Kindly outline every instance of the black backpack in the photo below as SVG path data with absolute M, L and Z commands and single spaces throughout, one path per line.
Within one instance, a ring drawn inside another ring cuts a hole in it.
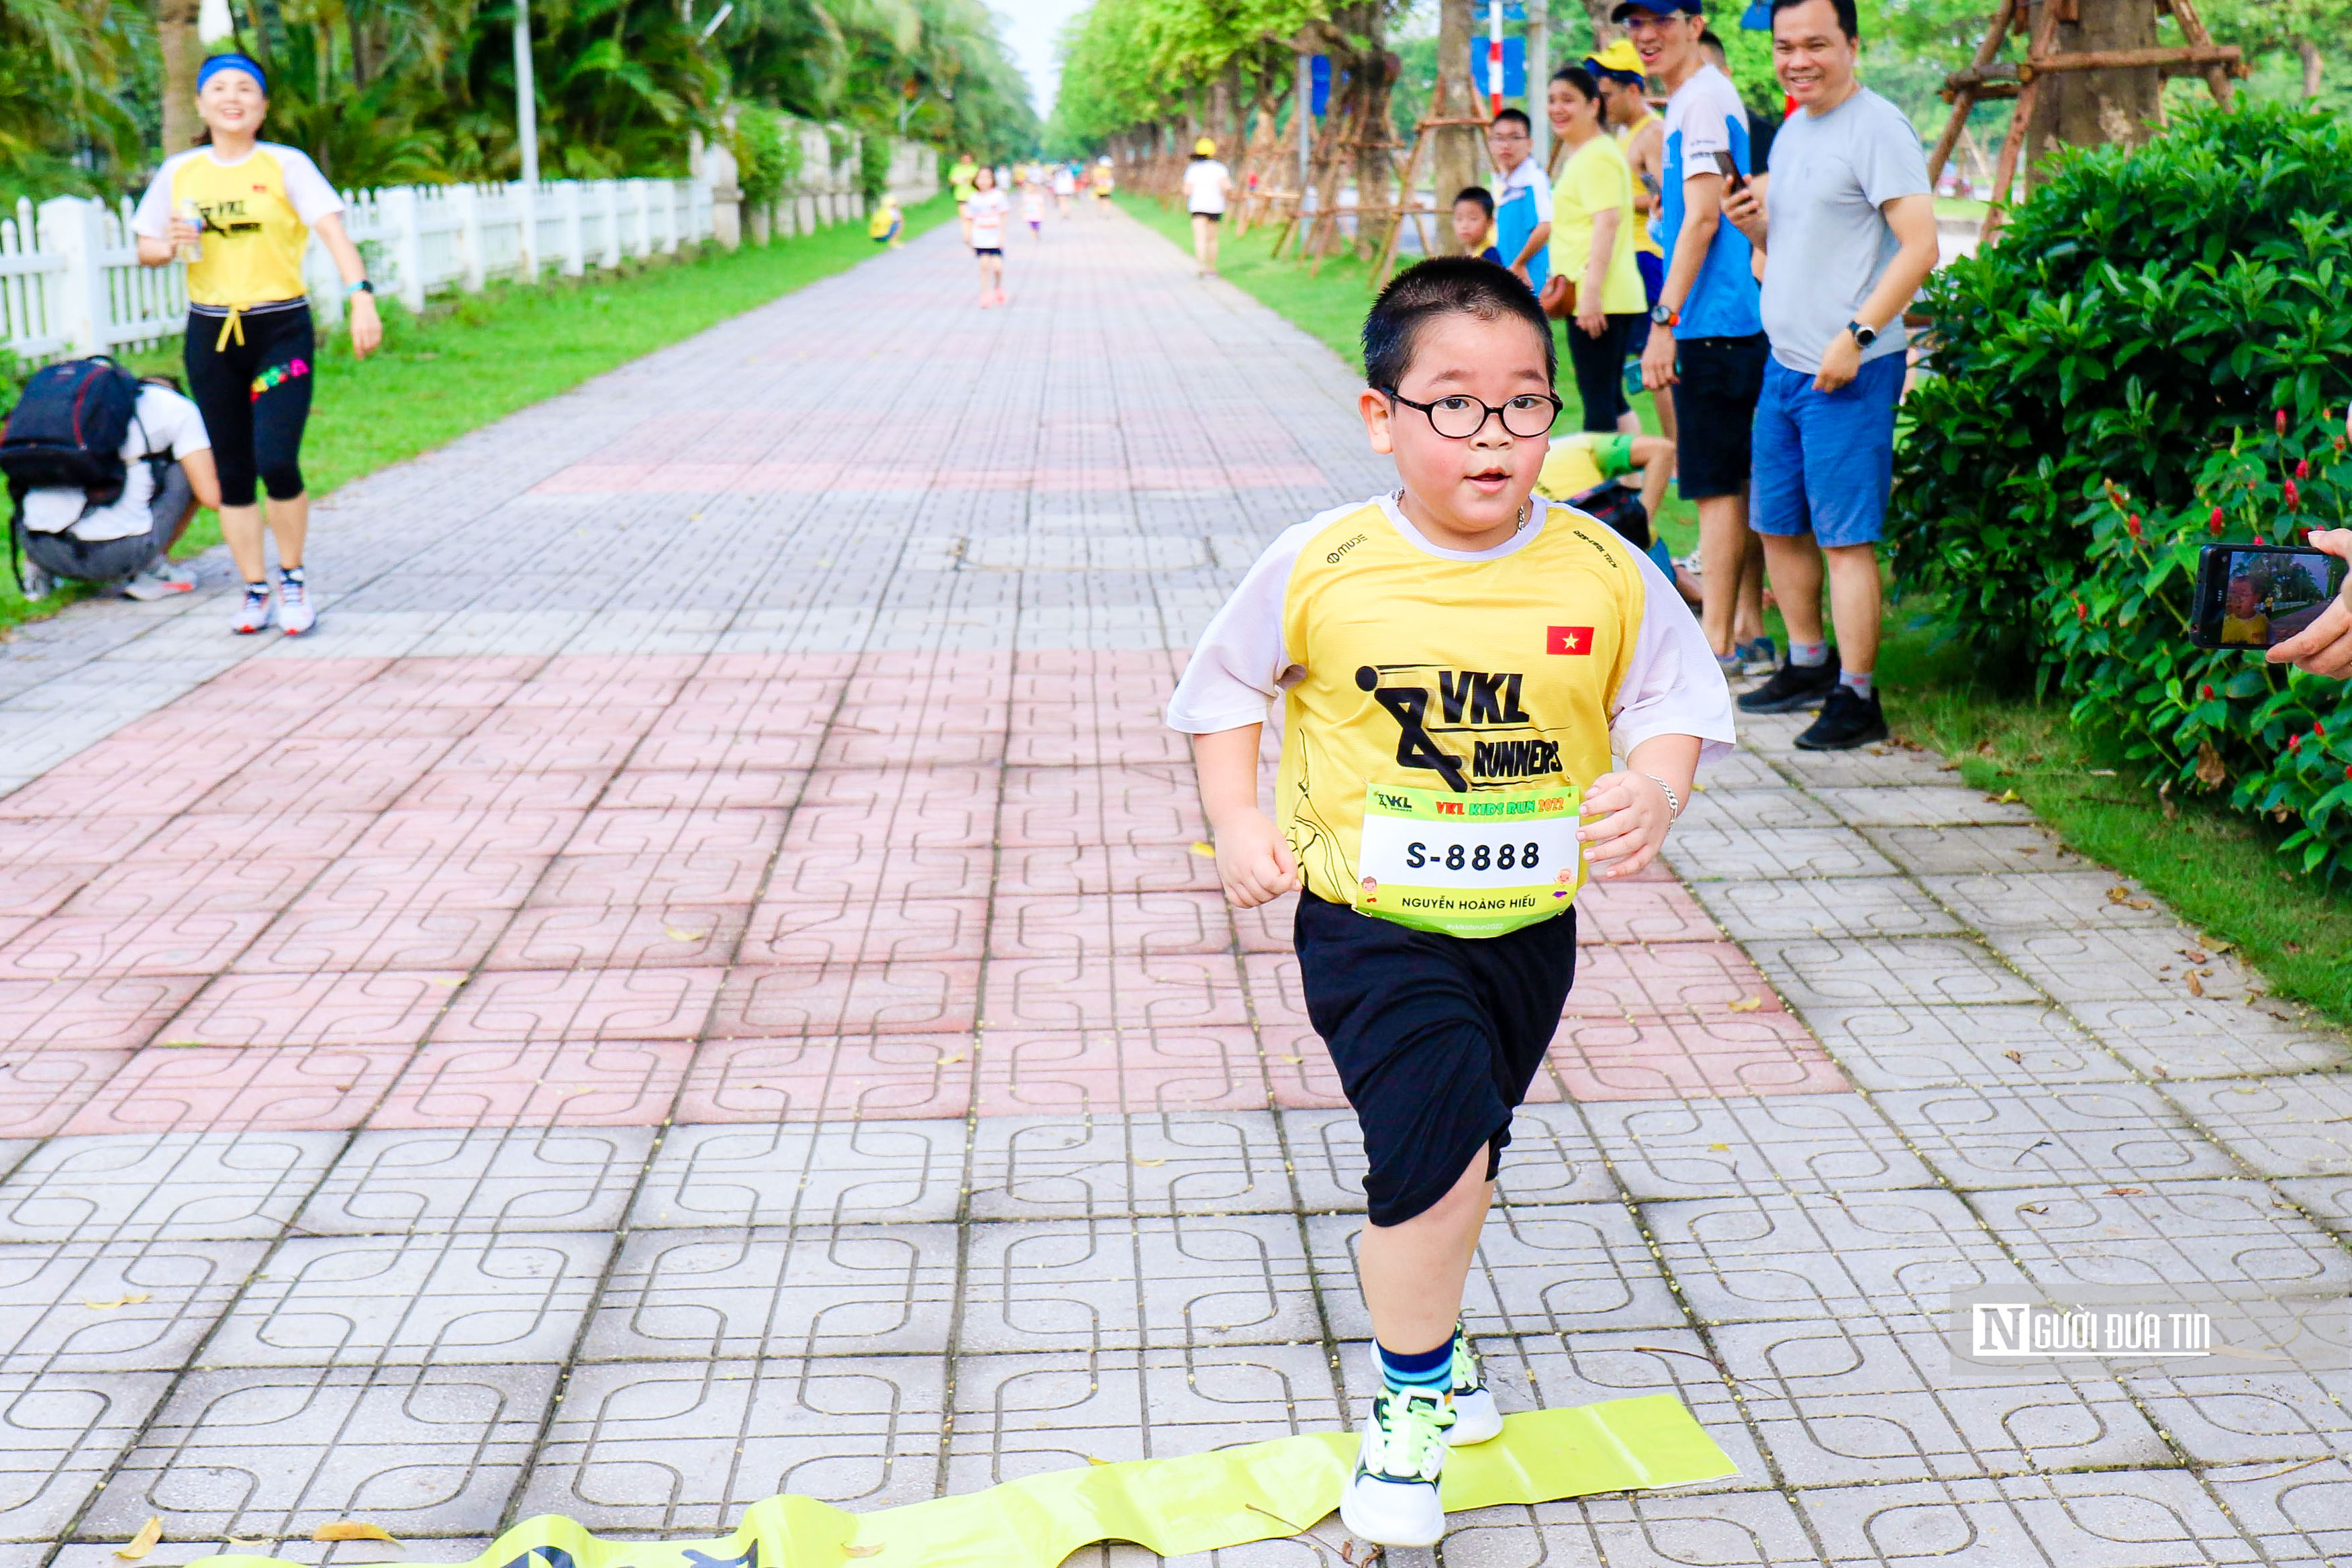
M 106 355 L 46 365 L 31 377 L 0 435 L 0 468 L 16 497 L 32 489 L 66 488 L 83 489 L 92 506 L 110 505 L 122 492 L 127 472 L 121 450 L 135 418 L 139 383 Z
M 1567 504 L 1584 511 L 1608 525 L 1637 548 L 1647 552 L 1652 541 L 1651 521 L 1638 492 L 1612 479 L 1568 499 Z

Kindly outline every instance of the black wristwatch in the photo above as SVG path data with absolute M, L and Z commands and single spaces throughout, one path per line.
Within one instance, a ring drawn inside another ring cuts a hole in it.
M 372 280 L 364 278 L 354 283 L 347 284 L 345 289 L 347 298 L 361 293 L 373 295 L 375 291 Z
M 1670 308 L 1662 302 L 1653 306 L 1649 312 L 1651 321 L 1656 325 L 1673 329 L 1679 324 L 1679 311 Z
M 1860 347 L 1866 350 L 1874 343 L 1879 331 L 1856 321 L 1850 321 L 1846 329 Z

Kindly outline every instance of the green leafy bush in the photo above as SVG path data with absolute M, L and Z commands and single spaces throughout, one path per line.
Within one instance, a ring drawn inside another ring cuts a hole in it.
M 2049 584 L 2035 596 L 2035 610 L 2051 629 L 2051 650 L 2078 723 L 2123 733 L 2129 751 L 2168 791 L 2221 793 L 2236 808 L 2296 825 L 2281 847 L 2305 871 L 2352 876 L 2352 685 L 2270 664 L 2255 652 L 2200 650 L 2187 640 L 2200 546 L 2213 542 L 2293 542 L 2304 527 L 2342 527 L 2352 521 L 2352 464 L 2339 416 L 2328 410 L 2297 425 L 2280 412 L 2269 426 L 2240 431 L 2196 465 L 2190 499 L 2142 517 L 2139 501 L 2124 487 L 2096 488 L 2070 521 L 2089 542 L 2078 581 Z
M 730 149 L 737 160 L 739 184 L 747 207 L 766 207 L 798 178 L 802 158 L 800 141 L 791 121 L 777 111 L 761 105 L 740 105 L 736 111 Z
M 887 189 L 893 152 L 891 138 L 884 134 L 869 132 L 863 134 L 861 145 L 860 186 L 868 208 L 877 203 Z
M 2188 510 L 2209 451 L 2287 408 L 2299 425 L 2352 395 L 2352 126 L 2318 113 L 2255 105 L 2189 114 L 2146 146 L 2074 152 L 2053 163 L 1992 248 L 1937 273 L 1927 293 L 1937 332 L 1935 370 L 1908 397 L 1889 535 L 1898 586 L 1942 594 L 1958 630 L 1995 670 L 2051 677 L 2060 659 L 2043 590 L 2068 589 L 2089 570 L 2095 527 L 2082 502 L 2109 480 L 2128 489 L 2147 517 Z

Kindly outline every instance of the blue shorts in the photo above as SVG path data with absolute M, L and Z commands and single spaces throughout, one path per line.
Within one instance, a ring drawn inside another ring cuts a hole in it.
M 1864 363 L 1853 382 L 1832 394 L 1814 390 L 1812 375 L 1768 359 L 1753 424 L 1750 525 L 1757 532 L 1788 536 L 1811 532 L 1823 548 L 1873 543 L 1880 541 L 1891 485 L 1895 415 L 1905 376 L 1906 354 L 1895 352 Z

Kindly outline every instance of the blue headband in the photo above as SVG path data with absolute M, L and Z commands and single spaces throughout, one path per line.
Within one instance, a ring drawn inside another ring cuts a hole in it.
M 238 70 L 248 74 L 267 96 L 267 77 L 261 66 L 248 57 L 239 53 L 231 52 L 214 55 L 206 58 L 199 68 L 197 88 L 200 92 L 213 77 L 226 70 Z

